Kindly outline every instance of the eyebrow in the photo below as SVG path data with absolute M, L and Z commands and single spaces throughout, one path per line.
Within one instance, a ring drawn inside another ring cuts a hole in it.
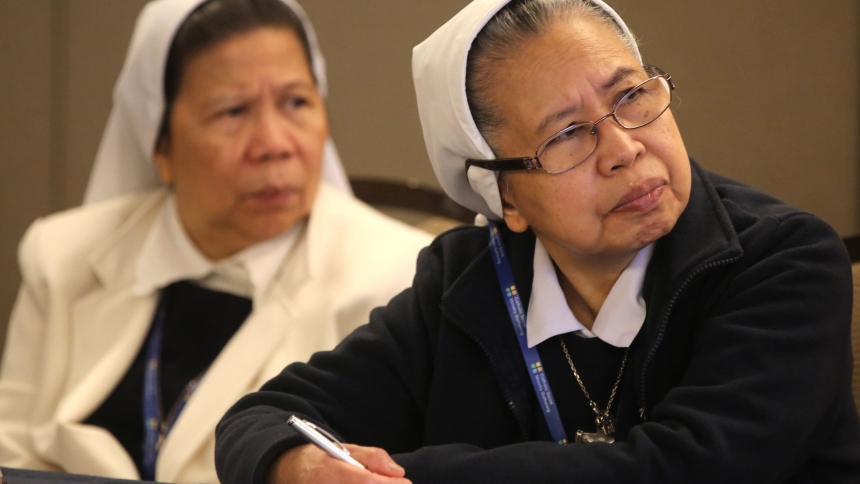
M 637 70 L 629 67 L 620 67 L 613 73 L 612 77 L 599 88 L 600 93 L 605 93 L 613 88 L 626 79 L 638 72 Z M 577 110 L 577 106 L 569 106 L 559 111 L 548 115 L 540 124 L 536 132 L 539 135 L 545 131 L 551 124 L 568 118 L 574 114 Z
M 615 72 L 611 78 L 605 83 L 601 86 L 600 91 L 604 93 L 612 89 L 618 84 L 633 75 L 639 72 L 638 70 L 632 68 L 626 67 L 619 67 Z
M 210 110 L 216 109 L 238 102 L 246 102 L 250 99 L 252 99 L 256 96 L 249 96 L 241 90 L 236 90 L 226 94 L 220 94 L 213 97 L 205 103 L 205 107 Z M 301 80 L 295 80 L 282 85 L 276 89 L 280 93 L 308 89 L 312 89 L 314 85 Z

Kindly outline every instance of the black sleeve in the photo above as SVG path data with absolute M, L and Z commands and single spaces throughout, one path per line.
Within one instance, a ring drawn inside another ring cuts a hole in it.
M 428 332 L 434 329 L 424 321 L 438 321 L 440 292 L 438 271 L 439 257 L 430 247 L 419 255 L 417 274 L 412 287 L 393 298 L 387 306 L 373 310 L 368 324 L 357 329 L 332 351 L 316 353 L 307 364 L 295 363 L 264 385 L 260 391 L 244 397 L 225 415 L 216 430 L 216 466 L 221 483 L 260 483 L 273 458 L 306 441 L 285 424 L 291 414 L 307 418 L 349 442 L 384 448 L 393 453 L 417 449 L 422 439 L 422 419 L 431 365 Z

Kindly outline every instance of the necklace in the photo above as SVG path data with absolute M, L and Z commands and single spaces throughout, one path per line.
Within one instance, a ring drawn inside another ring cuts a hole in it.
M 570 356 L 568 349 L 561 336 L 559 334 L 559 340 L 568 363 L 578 384 L 589 403 L 590 407 L 595 414 L 596 432 L 592 433 L 587 433 L 581 430 L 577 431 L 576 438 L 576 443 L 587 443 L 598 442 L 613 443 L 615 440 L 615 427 L 610 414 L 610 409 L 619 387 L 626 363 L 629 352 L 629 346 L 625 352 L 616 381 L 612 390 L 605 410 L 601 411 L 588 392 Z

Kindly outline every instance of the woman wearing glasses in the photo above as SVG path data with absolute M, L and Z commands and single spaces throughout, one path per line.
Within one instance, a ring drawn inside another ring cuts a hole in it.
M 235 405 L 219 425 L 215 459 L 222 482 L 283 482 L 466 483 L 665 483 L 860 482 L 860 426 L 851 393 L 851 273 L 842 242 L 825 223 L 744 185 L 703 170 L 688 157 L 670 108 L 674 82 L 668 74 L 643 64 L 634 39 L 616 13 L 599 0 L 476 0 L 415 49 L 413 64 L 419 108 L 430 159 L 447 194 L 490 219 L 489 227 L 463 227 L 442 235 L 421 255 L 414 286 L 382 309 L 334 351 L 315 355 L 307 365 L 295 365 Z M 312 422 L 357 445 L 349 449 L 366 471 L 332 459 L 283 424 L 292 414 Z

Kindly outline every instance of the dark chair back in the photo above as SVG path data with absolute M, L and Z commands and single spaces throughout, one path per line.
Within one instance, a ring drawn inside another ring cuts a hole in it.
M 442 192 L 416 183 L 391 180 L 351 178 L 350 183 L 357 198 L 393 217 L 434 234 L 438 234 L 457 225 L 474 223 L 475 213 L 459 205 Z
M 860 235 L 850 236 L 842 239 L 848 251 L 849 256 L 852 263 L 853 264 L 860 262 Z
M 852 345 L 854 357 L 853 390 L 854 392 L 855 402 L 860 412 L 860 235 L 843 239 L 849 254 L 852 265 L 853 277 L 854 285 L 853 289 L 854 301 L 852 319 Z

